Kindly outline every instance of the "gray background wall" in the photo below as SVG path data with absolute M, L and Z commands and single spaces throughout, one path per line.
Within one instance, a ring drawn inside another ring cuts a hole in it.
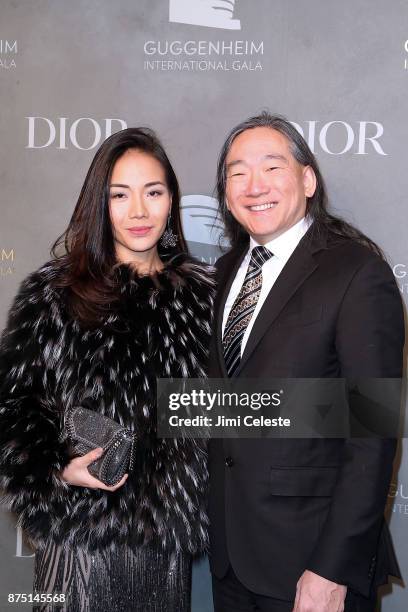
M 194 253 L 208 261 L 214 261 L 216 236 L 207 228 L 209 209 L 188 209 L 191 204 L 214 207 L 212 195 L 217 154 L 227 132 L 236 122 L 266 107 L 295 121 L 315 150 L 328 185 L 333 208 L 359 226 L 385 249 L 405 299 L 408 292 L 406 239 L 406 143 L 408 139 L 406 100 L 408 69 L 408 6 L 405 0 L 364 0 L 292 2 L 285 0 L 236 0 L 233 15 L 212 8 L 209 0 L 79 0 L 2 0 L 0 7 L 0 327 L 4 324 L 7 310 L 22 278 L 48 258 L 50 244 L 63 230 L 71 214 L 84 176 L 98 144 L 109 133 L 126 126 L 149 125 L 158 131 L 177 170 L 185 198 L 184 223 Z M 3 513 L 0 520 L 1 573 L 0 580 L 0 609 L 8 610 L 7 593 L 31 591 L 32 558 L 10 516 Z M 408 545 L 405 534 L 408 523 L 408 484 L 407 449 L 402 447 L 389 498 L 391 528 L 404 575 L 408 575 Z M 210 590 L 206 562 L 195 569 L 193 612 L 211 611 Z M 381 607 L 384 612 L 408 610 L 408 594 L 398 583 L 386 591 Z M 213 54 L 217 44 L 223 53 Z

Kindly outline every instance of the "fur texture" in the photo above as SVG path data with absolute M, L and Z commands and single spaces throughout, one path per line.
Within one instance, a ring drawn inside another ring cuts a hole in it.
M 8 324 L 1 341 L 0 362 L 0 481 L 6 506 L 18 514 L 20 523 L 35 546 L 41 547 L 50 536 L 57 543 L 85 546 L 91 550 L 126 542 L 137 546 L 152 539 L 194 553 L 206 549 L 206 507 L 207 472 L 205 444 L 198 440 L 159 439 L 156 435 L 156 377 L 203 377 L 211 329 L 211 320 L 214 286 L 212 269 L 179 255 L 156 278 L 137 277 L 128 265 L 120 265 L 116 271 L 121 297 L 118 307 L 95 329 L 85 329 L 67 314 L 63 290 L 54 289 L 53 282 L 57 273 L 55 264 L 51 261 L 25 280 L 10 311 Z M 68 443 L 64 438 L 64 410 L 84 402 L 92 402 L 95 409 L 135 431 L 137 435 L 136 467 L 124 486 L 114 493 L 66 485 L 58 475 L 70 459 Z

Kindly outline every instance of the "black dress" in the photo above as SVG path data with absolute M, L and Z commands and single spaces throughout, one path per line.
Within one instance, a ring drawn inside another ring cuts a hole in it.
M 100 609 L 117 612 L 186 612 L 190 609 L 191 559 L 207 548 L 207 455 L 202 440 L 159 439 L 156 430 L 156 377 L 199 377 L 204 376 L 210 337 L 214 286 L 211 269 L 180 255 L 155 277 L 138 277 L 129 266 L 122 265 L 114 272 L 121 300 L 96 329 L 84 329 L 66 311 L 66 295 L 55 286 L 59 268 L 52 261 L 25 280 L 11 310 L 0 348 L 0 483 L 10 510 L 18 513 L 20 523 L 36 551 L 34 590 L 39 594 L 54 593 L 54 602 L 35 603 L 35 610 L 78 612 L 93 612 Z M 131 429 L 136 435 L 135 467 L 124 485 L 115 492 L 71 486 L 58 476 L 71 459 L 70 445 L 64 434 L 64 411 L 85 401 L 93 404 L 95 410 Z
M 124 544 L 112 551 L 107 550 L 90 553 L 83 549 L 64 548 L 50 541 L 45 549 L 35 554 L 35 572 L 34 593 L 53 593 L 57 600 L 59 594 L 64 594 L 64 601 L 35 606 L 34 610 L 44 612 L 61 610 L 65 612 L 94 612 L 102 608 L 111 612 L 189 612 L 191 608 L 191 555 L 182 551 L 178 552 L 165 549 L 158 543 L 138 547 L 133 550 Z

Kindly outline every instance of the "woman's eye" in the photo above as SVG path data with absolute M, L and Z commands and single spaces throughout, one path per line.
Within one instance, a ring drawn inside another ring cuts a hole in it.
M 267 171 L 270 171 L 278 169 L 278 167 L 271 167 L 267 168 Z
M 156 190 L 151 190 L 153 191 L 149 191 L 147 195 L 150 197 L 158 197 L 162 195 L 163 193 L 162 191 Z
M 244 176 L 244 173 L 240 172 L 238 172 L 233 174 L 232 173 L 231 177 L 235 177 Z
M 110 197 L 113 199 L 117 199 L 119 200 L 124 198 L 125 196 L 126 198 L 126 194 L 122 193 L 123 192 L 120 192 L 116 193 L 111 193 Z

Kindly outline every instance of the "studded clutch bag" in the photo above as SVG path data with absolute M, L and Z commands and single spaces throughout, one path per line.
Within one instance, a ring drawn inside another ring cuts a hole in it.
M 111 419 L 82 406 L 78 406 L 69 410 L 66 416 L 65 423 L 68 436 L 72 445 L 73 455 L 82 456 L 100 446 L 104 450 L 103 455 L 89 465 L 88 469 L 91 474 L 108 486 L 112 486 L 118 483 L 125 474 L 132 470 L 134 461 L 134 453 L 135 437 L 132 432 Z

